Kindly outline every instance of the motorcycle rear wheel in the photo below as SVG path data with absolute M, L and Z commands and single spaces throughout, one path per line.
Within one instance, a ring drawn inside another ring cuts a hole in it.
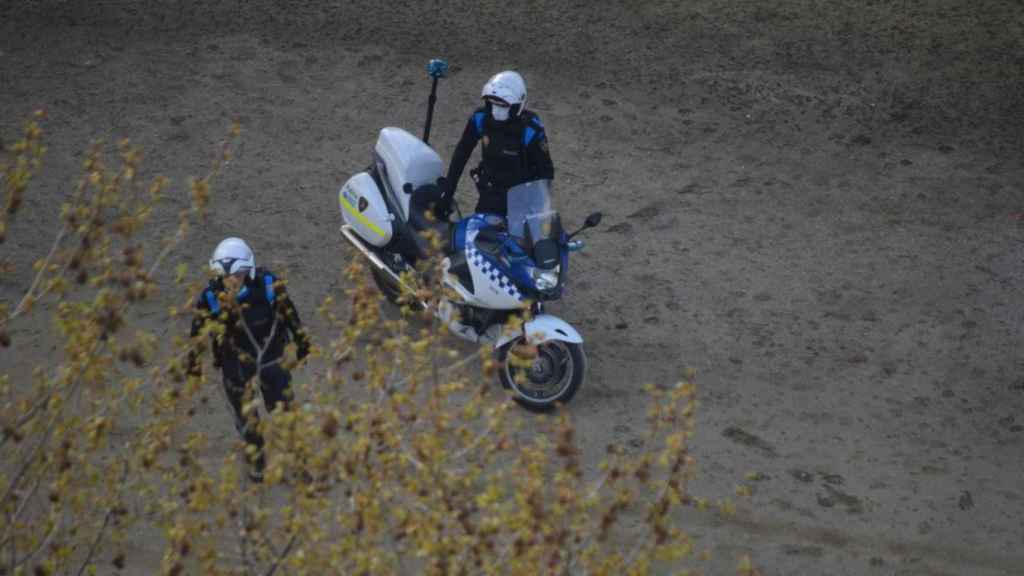
M 388 301 L 392 304 L 397 305 L 401 305 L 400 298 L 402 295 L 402 287 L 386 272 L 376 267 L 371 265 L 370 268 L 373 279 L 377 287 Z

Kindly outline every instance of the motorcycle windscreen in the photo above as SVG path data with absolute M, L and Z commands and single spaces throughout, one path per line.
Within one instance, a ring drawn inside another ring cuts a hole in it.
M 510 188 L 507 197 L 507 220 L 510 234 L 520 240 L 522 245 L 533 258 L 538 268 L 545 269 L 553 268 L 560 262 L 560 253 L 558 241 L 562 233 L 560 219 L 557 212 L 551 207 L 550 180 L 536 180 Z

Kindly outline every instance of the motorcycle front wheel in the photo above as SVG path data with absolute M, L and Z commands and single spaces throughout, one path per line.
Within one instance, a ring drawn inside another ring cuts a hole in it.
M 580 344 L 554 340 L 547 341 L 536 346 L 536 354 L 531 358 L 520 358 L 514 352 L 517 346 L 523 346 L 524 340 L 522 336 L 498 348 L 497 354 L 499 378 L 503 387 L 511 391 L 514 400 L 521 405 L 530 410 L 542 412 L 551 410 L 558 404 L 567 404 L 577 392 L 583 381 L 586 369 L 586 357 Z

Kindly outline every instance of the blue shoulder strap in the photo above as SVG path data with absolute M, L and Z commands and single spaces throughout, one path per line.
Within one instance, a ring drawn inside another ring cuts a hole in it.
M 273 275 L 267 272 L 264 276 L 264 281 L 266 297 L 268 302 L 274 302 L 275 296 L 276 296 L 274 286 L 275 279 Z
M 477 136 L 480 137 L 483 135 L 484 122 L 485 118 L 485 112 L 479 111 L 474 113 L 473 118 L 476 130 Z
M 208 288 L 204 290 L 203 295 L 212 314 L 217 314 L 220 309 L 219 301 L 216 294 L 210 289 Z
M 538 134 L 543 132 L 543 125 L 538 116 L 533 116 L 530 120 L 525 129 L 523 135 L 523 145 L 528 146 Z

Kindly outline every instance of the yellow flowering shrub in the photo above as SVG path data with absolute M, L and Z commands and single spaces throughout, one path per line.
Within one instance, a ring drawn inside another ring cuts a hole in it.
M 331 328 L 330 338 L 316 342 L 309 362 L 323 368 L 316 377 L 301 367 L 295 373 L 298 398 L 291 409 L 261 418 L 268 461 L 263 483 L 250 483 L 245 469 L 244 444 L 235 436 L 226 457 L 209 458 L 212 438 L 198 425 L 202 406 L 221 384 L 209 374 L 186 376 L 188 351 L 205 348 L 213 322 L 193 342 L 183 337 L 170 342 L 141 326 L 139 310 L 162 311 L 167 326 L 183 325 L 198 288 L 183 265 L 165 261 L 202 218 L 239 130 L 235 127 L 225 142 L 210 173 L 187 183 L 190 203 L 169 230 L 156 229 L 151 218 L 172 183 L 162 178 L 141 180 L 141 152 L 126 141 L 117 143 L 117 158 L 109 162 L 99 144 L 87 154 L 81 179 L 60 208 L 60 226 L 49 249 L 33 267 L 33 280 L 21 299 L 0 307 L 0 355 L 29 359 L 40 366 L 30 375 L 3 375 L 0 388 L 0 574 L 81 574 L 125 569 L 162 574 L 680 574 L 701 564 L 690 536 L 679 526 L 685 507 L 698 505 L 687 489 L 695 467 L 687 445 L 693 431 L 697 395 L 691 374 L 677 386 L 650 388 L 651 404 L 643 452 L 609 446 L 600 469 L 585 474 L 571 415 L 540 416 L 521 411 L 490 381 L 495 365 L 489 349 L 464 355 L 430 314 L 407 307 L 395 319 L 384 316 L 364 265 L 357 260 L 347 266 L 348 289 L 327 296 L 316 310 Z M 30 120 L 2 166 L 5 211 L 0 216 L 0 240 L 4 239 L 43 163 L 41 115 Z M 24 340 L 18 330 L 25 316 L 52 315 L 57 349 L 51 353 Z M 161 267 L 174 271 L 175 281 L 161 287 L 154 274 Z M 164 548 L 160 560 L 134 552 L 146 546 Z M 741 574 L 756 573 L 746 556 L 738 563 Z M 294 349 L 289 349 L 285 364 L 295 368 Z M 247 408 L 261 409 L 257 397 Z

